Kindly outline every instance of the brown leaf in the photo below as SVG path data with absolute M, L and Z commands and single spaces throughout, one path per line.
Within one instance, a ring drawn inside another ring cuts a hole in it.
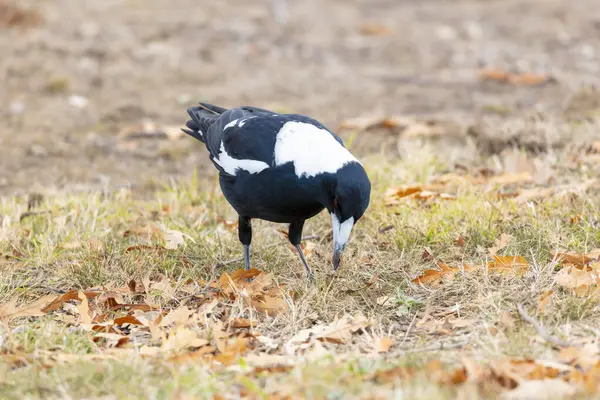
M 493 81 L 518 85 L 531 86 L 537 86 L 550 82 L 554 79 L 546 74 L 530 73 L 514 74 L 501 69 L 484 69 L 479 72 L 480 79 L 484 81 Z
M 388 117 L 374 116 L 369 117 L 360 117 L 342 121 L 338 129 L 341 130 L 368 130 L 372 128 L 384 128 L 391 129 L 406 126 L 415 122 L 406 118 L 393 116 Z
M 551 302 L 552 298 L 553 290 L 547 290 L 542 293 L 542 294 L 538 299 L 538 309 L 541 313 L 545 313 L 544 312 L 549 303 Z
M 215 356 L 215 360 L 218 361 L 224 365 L 232 365 L 236 361 L 238 357 L 246 351 L 250 338 L 241 337 L 233 338 L 233 339 L 226 342 L 220 353 Z
M 569 266 L 559 271 L 555 277 L 555 282 L 559 285 L 571 290 L 577 297 L 600 296 L 599 283 L 600 285 L 600 263 L 595 263 L 590 265 L 579 268 L 575 266 Z
M 165 340 L 160 348 L 164 351 L 169 351 L 176 352 L 191 348 L 198 348 L 209 344 L 208 340 L 201 338 L 199 338 L 197 332 L 183 326 L 179 326 L 170 334 L 166 341 Z
M 317 340 L 319 341 L 340 344 L 344 343 L 350 339 L 353 333 L 367 326 L 368 322 L 362 315 L 358 314 L 354 316 L 347 315 L 329 324 L 316 326 L 311 328 L 302 330 L 295 334 L 287 343 L 285 347 L 288 354 L 294 354 L 299 350 L 304 350 L 309 348 Z
M 127 316 L 116 318 L 114 320 L 114 325 L 123 325 L 127 324 L 138 325 L 143 325 L 143 323 L 138 320 L 135 316 L 131 315 L 125 315 Z
M 557 252 L 555 256 L 555 259 L 562 264 L 567 265 L 571 265 L 579 267 L 589 264 L 600 259 L 600 249 L 595 249 L 587 253 L 583 254 L 581 253 L 561 251 Z
M 78 292 L 78 299 L 80 300 L 80 304 L 76 306 L 76 308 L 79 314 L 81 319 L 81 323 L 88 325 L 92 324 L 92 317 L 90 314 L 90 310 L 89 303 L 86 296 L 83 292 Z
M 253 321 L 249 320 L 245 318 L 234 318 L 230 323 L 230 327 L 236 329 L 252 328 L 257 325 L 255 321 Z
M 360 31 L 363 35 L 376 36 L 387 36 L 391 34 L 390 28 L 382 24 L 372 22 L 370 23 L 366 23 L 361 26 Z
M 493 261 L 488 264 L 488 270 L 493 273 L 497 273 L 504 277 L 510 278 L 519 277 L 523 275 L 528 269 L 529 265 L 523 257 L 519 256 L 499 256 L 495 255 Z
M 2 28 L 9 27 L 7 28 L 17 27 L 24 28 L 34 26 L 39 24 L 43 21 L 41 15 L 35 7 L 30 8 L 26 8 L 19 4 L 19 2 L 14 2 L 0 1 L 0 27 Z
M 194 314 L 193 310 L 189 309 L 185 306 L 182 306 L 178 308 L 169 312 L 166 316 L 164 316 L 159 326 L 163 327 L 173 325 L 187 325 L 190 321 L 190 316 Z
M 452 281 L 454 277 L 460 270 L 460 268 L 452 267 L 443 262 L 438 263 L 439 270 L 425 270 L 423 274 L 412 280 L 411 282 L 418 284 L 436 286 L 434 285 L 438 285 L 444 281 Z
M 395 341 L 393 338 L 388 336 L 383 336 L 385 337 L 375 337 L 373 342 L 373 346 L 376 352 L 381 353 L 387 353 Z
M 222 274 L 215 286 L 221 289 L 226 296 L 241 296 L 246 304 L 270 316 L 274 316 L 289 308 L 288 302 L 284 292 L 281 287 L 274 283 L 272 274 L 266 274 L 261 271 L 254 269 L 247 270 L 238 270 L 230 275 L 226 273 Z M 248 279 L 253 279 L 249 282 L 248 283 Z
M 197 363 L 201 360 L 205 360 L 210 359 L 217 349 L 209 345 L 201 347 L 194 351 L 186 353 L 179 354 L 170 358 L 169 362 L 180 365 L 180 364 Z
M 125 231 L 123 234 L 124 237 L 134 236 L 141 237 L 149 239 L 153 238 L 156 239 L 160 239 L 164 236 L 161 230 L 155 223 L 151 223 L 147 225 L 132 225 L 129 230 Z

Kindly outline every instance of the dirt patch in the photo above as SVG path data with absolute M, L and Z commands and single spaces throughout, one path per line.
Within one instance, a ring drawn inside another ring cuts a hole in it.
M 27 27 L 38 25 L 42 20 L 41 16 L 37 11 L 23 8 L 12 2 L 4 1 L 0 1 L 0 28 Z
M 547 147 L 548 138 L 526 121 L 541 114 L 544 121 L 566 120 L 559 142 L 581 135 L 571 130 L 573 115 L 581 122 L 582 107 L 585 124 L 595 124 L 598 108 L 593 101 L 571 102 L 584 84 L 599 84 L 600 12 L 593 0 L 562 1 L 429 1 L 425 2 L 347 1 L 262 2 L 251 7 L 244 2 L 233 0 L 203 4 L 190 0 L 179 1 L 176 7 L 164 0 L 83 2 L 71 0 L 55 0 L 43 2 L 23 1 L 13 14 L 0 12 L 3 25 L 19 25 L 32 20 L 26 9 L 43 18 L 43 23 L 25 30 L 12 28 L 0 30 L 2 88 L 0 98 L 0 195 L 59 190 L 91 190 L 127 185 L 142 193 L 153 189 L 157 183 L 176 178 L 189 178 L 195 169 L 202 175 L 215 174 L 201 145 L 188 138 L 174 140 L 158 137 L 124 143 L 118 139 L 119 132 L 144 123 L 173 127 L 186 121 L 185 108 L 201 99 L 229 107 L 247 104 L 309 114 L 335 129 L 343 120 L 368 115 L 400 115 L 457 123 L 478 142 L 475 148 L 491 154 L 509 144 L 536 149 Z M 387 132 L 343 132 L 344 139 L 355 136 L 355 151 L 362 155 L 383 150 L 397 158 L 397 140 Z M 506 71 L 509 77 L 548 75 L 553 79 L 534 85 L 518 79 L 499 81 L 482 80 L 480 74 L 483 67 Z M 589 128 L 586 135 L 596 135 L 597 130 Z

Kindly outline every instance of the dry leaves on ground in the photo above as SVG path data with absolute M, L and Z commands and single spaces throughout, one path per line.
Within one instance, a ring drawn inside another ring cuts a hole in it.
M 482 270 L 483 266 L 472 266 L 465 264 L 460 268 L 451 266 L 441 261 L 437 263 L 438 269 L 430 269 L 426 270 L 419 276 L 412 280 L 413 283 L 430 286 L 436 286 L 444 282 L 449 282 L 453 280 L 458 272 L 471 273 Z M 487 265 L 487 271 L 491 274 L 496 274 L 508 279 L 520 277 L 528 270 L 529 266 L 528 262 L 522 256 L 502 256 L 494 255 L 492 260 Z
M 479 72 L 480 79 L 484 81 L 492 81 L 517 85 L 528 86 L 539 86 L 554 81 L 554 78 L 544 73 L 513 73 L 500 69 L 484 69 Z

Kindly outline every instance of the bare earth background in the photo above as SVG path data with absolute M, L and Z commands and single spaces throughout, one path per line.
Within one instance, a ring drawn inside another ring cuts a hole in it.
M 200 175 L 215 173 L 200 145 L 187 137 L 175 140 L 133 137 L 118 141 L 117 134 L 175 128 L 186 120 L 185 108 L 201 99 L 229 107 L 247 104 L 309 114 L 336 130 L 341 121 L 366 116 L 414 115 L 451 125 L 457 135 L 468 135 L 482 151 L 500 152 L 506 143 L 559 144 L 579 139 L 570 130 L 566 138 L 559 130 L 527 129 L 522 117 L 540 112 L 561 117 L 575 109 L 577 117 L 599 107 L 595 93 L 573 102 L 583 86 L 597 84 L 600 79 L 600 9 L 594 0 L 556 1 L 477 1 L 449 0 L 407 1 L 309 0 L 305 1 L 89 0 L 20 1 L 21 8 L 37 10 L 37 15 L 20 15 L 5 1 L 0 9 L 0 195 L 23 194 L 33 191 L 84 190 L 130 185 L 135 192 L 146 193 L 168 178 L 189 178 L 195 168 Z M 537 86 L 482 82 L 477 72 L 483 67 L 523 73 L 548 74 L 552 82 Z M 358 136 L 354 148 L 359 154 L 392 147 L 396 156 L 396 137 L 375 131 Z M 472 158 L 467 147 L 460 154 L 467 162 Z M 581 135 L 596 135 L 587 129 Z

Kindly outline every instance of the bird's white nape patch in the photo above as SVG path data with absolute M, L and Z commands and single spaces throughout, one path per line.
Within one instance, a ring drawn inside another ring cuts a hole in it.
M 226 151 L 223 143 L 221 143 L 219 157 L 213 159 L 224 171 L 231 175 L 236 175 L 236 170 L 244 170 L 252 174 L 256 174 L 260 172 L 269 167 L 269 165 L 263 161 L 247 159 L 236 159 L 230 156 Z
M 334 138 L 330 132 L 308 123 L 293 121 L 284 124 L 277 135 L 274 153 L 275 164 L 279 166 L 292 161 L 295 168 L 295 174 L 299 177 L 312 177 L 322 173 L 334 173 L 350 162 L 359 162 L 356 158 Z
M 251 116 L 249 117 L 239 118 L 231 121 L 227 124 L 224 126 L 223 131 L 227 130 L 229 128 L 236 126 L 236 125 L 241 128 L 242 127 L 243 127 L 246 122 L 251 119 L 256 118 L 256 116 Z
M 236 119 L 229 122 L 229 123 L 224 126 L 223 130 L 227 130 L 227 129 L 232 127 L 236 125 L 238 123 L 239 119 Z
M 245 118 L 241 119 L 238 121 L 238 125 L 239 127 L 243 127 L 246 122 L 251 119 L 256 118 L 256 116 L 252 116 Z
M 342 249 L 346 244 L 348 240 L 354 224 L 354 218 L 352 217 L 348 218 L 346 221 L 340 222 L 336 214 L 331 212 L 332 221 L 332 225 L 334 245 L 336 249 Z

